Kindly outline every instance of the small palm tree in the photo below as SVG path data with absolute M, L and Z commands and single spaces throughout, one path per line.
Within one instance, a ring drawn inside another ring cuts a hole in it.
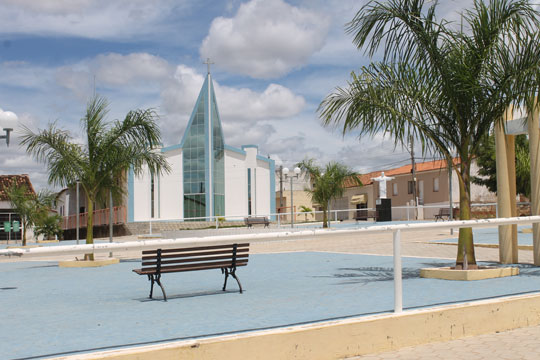
M 412 135 L 421 139 L 424 151 L 436 152 L 451 163 L 455 151 L 460 160 L 456 167 L 460 196 L 460 220 L 470 219 L 470 202 L 471 164 L 483 137 L 499 121 L 510 104 L 520 105 L 528 101 L 538 92 L 540 59 L 539 14 L 527 0 L 490 0 L 488 5 L 476 0 L 472 9 L 463 13 L 464 28 L 436 18 L 437 1 L 424 8 L 424 0 L 388 0 L 387 2 L 371 1 L 364 5 L 348 25 L 348 31 L 354 35 L 354 43 L 372 56 L 383 47 L 383 60 L 362 68 L 359 75 L 353 72 L 348 88 L 338 88 L 321 103 L 319 110 L 324 123 L 338 125 L 346 132 L 359 129 L 359 135 L 389 134 L 394 137 L 396 145 L 405 144 Z M 456 265 L 476 264 L 471 228 L 460 228 Z
M 312 200 L 320 205 L 323 211 L 323 228 L 328 228 L 328 207 L 331 200 L 336 199 L 343 196 L 345 189 L 345 180 L 350 180 L 357 186 L 363 186 L 358 176 L 359 174 L 346 166 L 337 162 L 330 162 L 323 168 L 315 164 L 314 159 L 307 159 L 297 164 L 306 174 L 313 185 L 311 189 L 304 189 L 310 195 Z
M 157 115 L 152 109 L 129 111 L 123 121 L 116 121 L 112 124 L 105 121 L 108 110 L 108 102 L 102 97 L 96 96 L 88 102 L 85 116 L 81 119 L 86 138 L 86 144 L 77 144 L 66 131 L 57 128 L 55 123 L 49 125 L 47 129 L 34 133 L 26 127 L 21 143 L 27 146 L 27 152 L 31 154 L 38 160 L 47 164 L 49 175 L 48 180 L 50 184 L 63 187 L 72 187 L 78 180 L 86 193 L 88 217 L 86 244 L 93 244 L 93 217 L 94 205 L 98 199 L 105 198 L 109 190 L 117 199 L 124 193 L 121 179 L 131 166 L 135 174 L 141 174 L 145 165 L 153 174 L 171 170 L 163 154 L 153 150 L 161 145 L 161 135 L 156 123 Z
M 18 186 L 14 184 L 7 189 L 7 196 L 10 202 L 12 208 L 20 217 L 22 228 L 22 246 L 27 246 L 27 237 L 26 233 L 29 228 L 33 226 L 39 215 L 40 206 L 39 205 L 38 197 L 34 191 L 25 185 Z
M 304 213 L 305 217 L 305 221 L 307 222 L 308 221 L 307 219 L 308 213 L 310 213 L 314 211 L 311 208 L 304 205 L 301 205 L 300 208 L 300 212 Z

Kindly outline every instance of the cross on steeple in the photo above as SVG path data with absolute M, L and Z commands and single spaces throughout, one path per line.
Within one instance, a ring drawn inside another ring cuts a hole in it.
M 210 65 L 215 63 L 213 62 L 211 62 L 210 58 L 207 58 L 205 62 L 203 62 L 203 64 L 207 64 L 207 69 L 209 75 L 210 73 Z

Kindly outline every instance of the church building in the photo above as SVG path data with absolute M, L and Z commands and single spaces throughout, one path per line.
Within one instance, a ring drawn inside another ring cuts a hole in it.
M 244 145 L 238 148 L 226 144 L 223 134 L 219 113 L 210 71 L 208 73 L 192 112 L 190 119 L 180 144 L 159 149 L 167 159 L 171 167 L 171 173 L 161 175 L 146 173 L 138 178 L 132 171 L 128 173 L 128 192 L 127 221 L 199 219 L 214 217 L 224 217 L 228 220 L 240 220 L 242 217 L 275 214 L 275 160 L 259 155 L 257 145 Z

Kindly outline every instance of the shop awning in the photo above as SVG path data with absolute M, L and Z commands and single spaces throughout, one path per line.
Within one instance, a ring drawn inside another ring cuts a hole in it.
M 352 204 L 367 203 L 367 194 L 359 194 L 361 195 L 356 195 L 352 196 L 350 203 Z

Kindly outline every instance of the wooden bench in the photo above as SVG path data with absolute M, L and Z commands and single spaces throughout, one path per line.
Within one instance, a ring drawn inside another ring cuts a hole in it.
M 356 221 L 363 220 L 367 220 L 368 218 L 377 219 L 377 210 L 359 209 L 357 209 L 354 218 Z
M 253 227 L 251 226 L 253 225 L 264 224 L 264 228 L 269 227 L 269 219 L 266 217 L 248 217 L 244 218 L 245 225 L 249 228 Z
M 249 243 L 236 244 L 192 247 L 184 248 L 146 250 L 142 252 L 142 268 L 132 270 L 139 275 L 147 275 L 151 285 L 149 298 L 152 298 L 154 283 L 156 283 L 160 286 L 165 301 L 167 301 L 166 293 L 160 279 L 162 274 L 168 273 L 215 269 L 220 269 L 225 276 L 225 280 L 222 290 L 226 290 L 228 276 L 231 275 L 237 282 L 241 293 L 243 292 L 241 284 L 236 274 L 236 268 L 240 266 L 246 266 L 248 262 L 249 250 Z
M 445 216 L 448 221 L 450 218 L 450 208 L 440 208 L 438 214 L 435 214 L 435 218 L 436 222 L 440 219 L 444 221 L 443 217 L 444 218 Z

